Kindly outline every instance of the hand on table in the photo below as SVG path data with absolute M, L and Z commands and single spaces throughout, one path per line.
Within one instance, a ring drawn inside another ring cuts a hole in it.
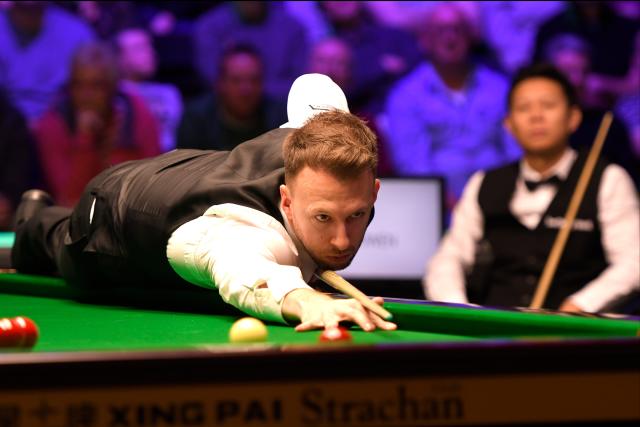
M 336 328 L 341 321 L 350 321 L 356 323 L 365 331 L 372 331 L 378 328 L 385 330 L 393 330 L 397 327 L 394 323 L 388 322 L 364 307 L 354 299 L 334 299 L 312 290 L 304 289 L 298 289 L 291 292 L 285 299 L 283 306 L 283 312 L 300 320 L 300 324 L 296 327 L 296 331 L 304 331 L 325 328 Z M 376 297 L 372 300 L 379 305 L 383 304 L 383 298 Z

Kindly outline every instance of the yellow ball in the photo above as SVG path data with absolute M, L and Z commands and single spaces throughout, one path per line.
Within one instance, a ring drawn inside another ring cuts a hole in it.
M 231 342 L 235 343 L 258 342 L 262 342 L 267 340 L 268 332 L 264 323 L 256 318 L 249 317 L 245 317 L 234 322 L 229 332 L 229 338 Z

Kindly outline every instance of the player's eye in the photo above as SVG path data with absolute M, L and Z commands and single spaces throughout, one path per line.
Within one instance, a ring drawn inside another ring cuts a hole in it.
M 365 214 L 365 212 L 364 211 L 360 211 L 351 215 L 351 217 L 355 219 L 356 218 L 360 218 L 364 216 Z
M 330 218 L 328 215 L 324 214 L 317 214 L 315 217 L 316 220 L 320 222 L 328 222 Z

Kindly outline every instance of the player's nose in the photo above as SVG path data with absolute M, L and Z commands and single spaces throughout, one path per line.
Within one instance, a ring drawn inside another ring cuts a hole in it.
M 337 225 L 334 231 L 333 237 L 331 241 L 332 245 L 339 251 L 346 251 L 350 246 L 350 239 L 345 225 Z

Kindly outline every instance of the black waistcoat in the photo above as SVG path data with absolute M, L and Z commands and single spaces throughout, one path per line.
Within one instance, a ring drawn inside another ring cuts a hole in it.
M 586 153 L 580 153 L 566 180 L 562 183 L 537 227 L 531 230 L 520 223 L 508 209 L 514 192 L 516 180 L 519 174 L 519 162 L 486 173 L 477 198 L 484 218 L 484 243 L 490 252 L 490 265 L 482 281 L 468 283 L 469 297 L 472 302 L 488 305 L 507 306 L 529 306 L 544 266 L 565 214 L 586 158 Z M 557 308 L 566 297 L 578 290 L 601 273 L 607 265 L 601 240 L 601 234 L 597 216 L 597 197 L 603 170 L 606 166 L 605 161 L 599 161 L 593 173 L 544 304 L 544 308 Z M 476 264 L 478 269 L 488 267 Z M 471 275 L 477 278 L 478 274 Z
M 96 275 L 105 274 L 111 279 L 127 284 L 143 281 L 180 281 L 168 263 L 166 256 L 166 244 L 172 232 L 182 224 L 202 215 L 211 205 L 233 203 L 261 211 L 283 222 L 279 209 L 279 187 L 284 181 L 284 169 L 282 143 L 292 129 L 276 129 L 240 145 L 231 151 L 175 150 L 154 158 L 128 162 L 110 168 L 91 181 L 71 218 L 68 244 L 82 245 L 82 252 L 95 254 L 99 259 Z M 95 197 L 96 203 L 93 220 L 89 225 L 89 211 Z

